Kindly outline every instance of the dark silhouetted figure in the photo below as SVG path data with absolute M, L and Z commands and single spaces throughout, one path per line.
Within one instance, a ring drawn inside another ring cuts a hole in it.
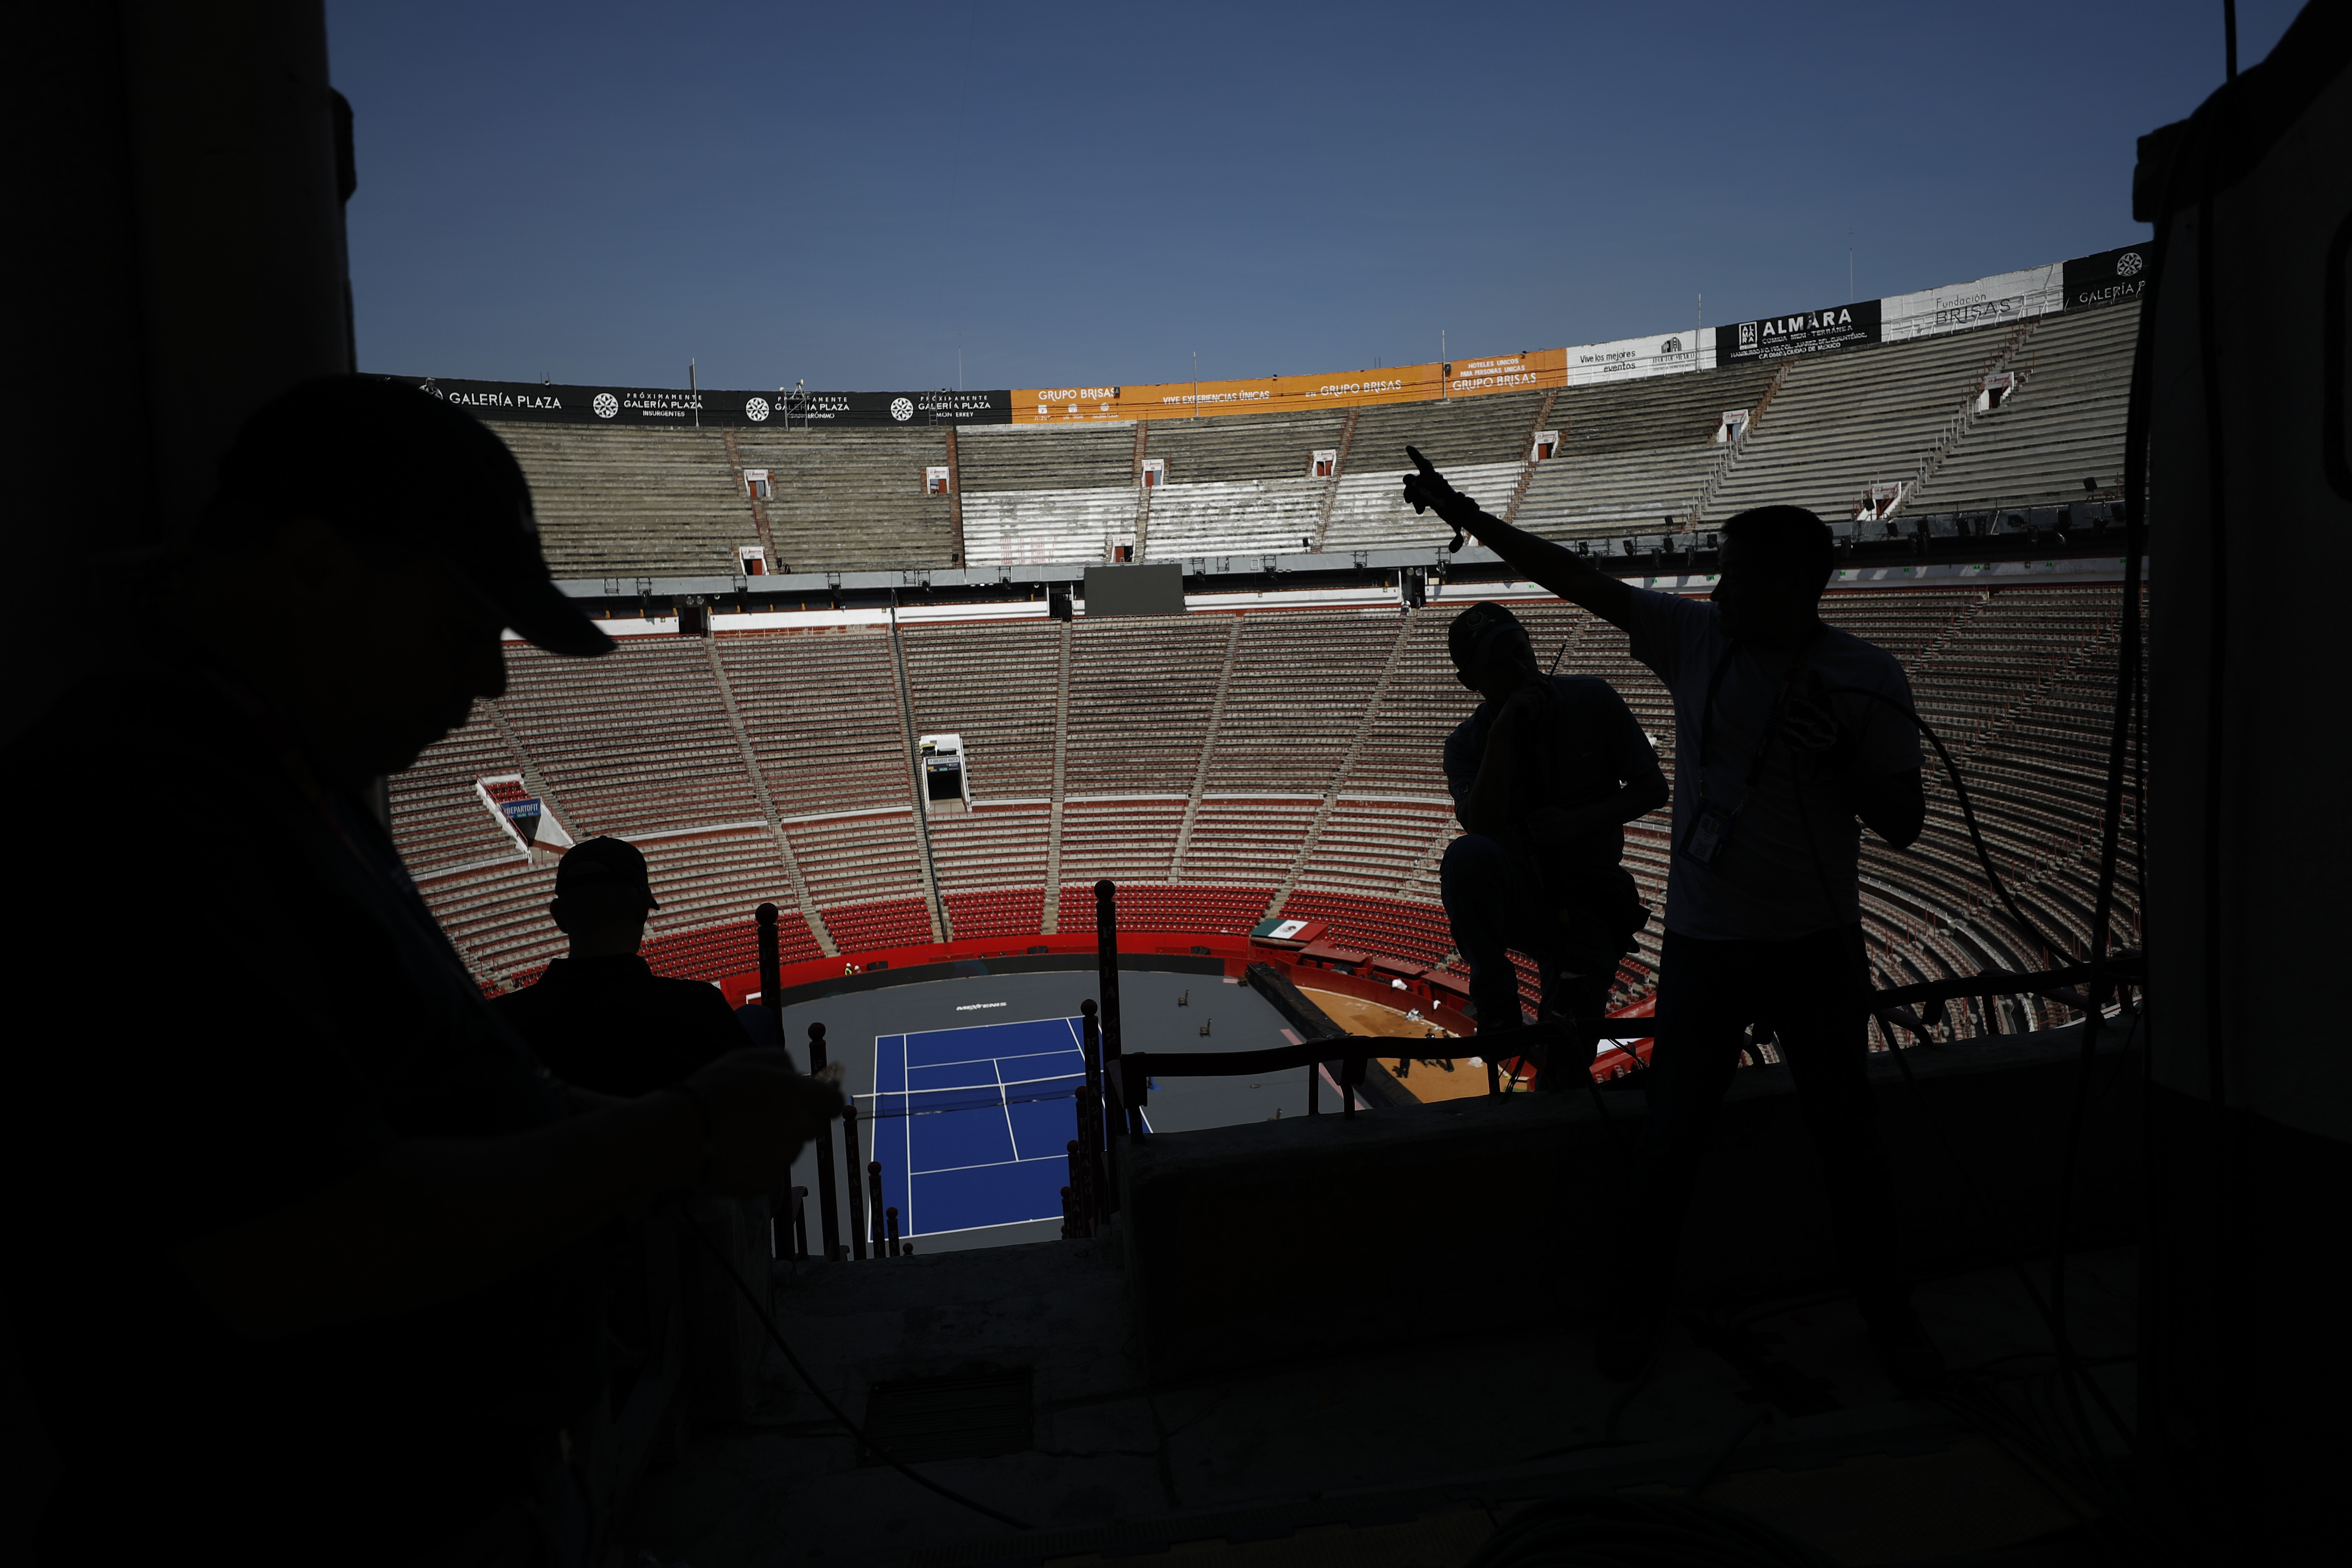
M 656 976 L 638 952 L 647 915 L 656 907 L 643 853 L 624 840 L 605 836 L 583 842 L 562 854 L 550 915 L 570 939 L 570 957 L 553 961 L 534 984 L 496 999 L 493 1005 L 555 1077 L 564 1083 L 607 1096 L 635 1097 L 675 1084 L 719 1057 L 746 1046 L 747 1034 L 717 989 L 705 983 Z
M 1834 569 L 1830 531 L 1809 510 L 1774 506 L 1740 514 L 1723 525 L 1719 578 L 1708 602 L 1631 587 L 1570 551 L 1486 515 L 1415 453 L 1418 472 L 1404 479 L 1406 500 L 1475 536 L 1534 581 L 1619 626 L 1673 695 L 1676 717 L 1674 837 L 1639 1200 L 1620 1237 L 1611 1323 L 1598 1353 L 1604 1374 L 1629 1379 L 1648 1361 L 1668 1300 L 1676 1241 L 1693 1194 L 1693 1174 L 1749 1032 L 1776 1040 L 1826 1169 L 1836 1245 L 1877 1349 L 1897 1383 L 1915 1387 L 1940 1375 L 1940 1360 L 1921 1331 L 1897 1263 L 1896 1224 L 1866 1075 L 1868 972 L 1863 949 L 1858 888 L 1859 826 L 1902 848 L 1917 838 L 1925 816 L 1917 735 L 1903 714 L 1852 688 L 1910 706 L 1908 681 L 1891 655 L 1819 619 L 1816 604 Z
M 1622 865 L 1623 824 L 1666 804 L 1668 789 L 1654 751 L 1618 692 L 1599 678 L 1548 676 L 1540 668 L 1523 625 L 1503 605 L 1481 602 L 1460 613 L 1449 626 L 1448 646 L 1459 680 L 1486 700 L 1445 741 L 1443 767 L 1465 833 L 1449 846 L 1441 866 L 1441 891 L 1456 946 L 1470 966 L 1470 991 L 1481 1034 L 1517 1027 L 1523 1021 L 1516 974 L 1506 950 L 1516 948 L 1537 963 L 1545 1016 L 1590 1020 L 1602 1016 L 1616 966 L 1649 914 Z M 1573 1085 L 1578 1065 L 1564 1062 L 1540 1080 L 1555 1090 Z
M 239 435 L 178 570 L 138 634 L 5 745 L 0 790 L 17 872 L 40 896 L 9 900 L 1 932 L 18 1041 L 0 1127 L 0 1178 L 13 1195 L 7 1300 L 21 1359 L 66 1468 L 38 1528 L 41 1563 L 173 1563 L 202 1555 L 244 1563 L 579 1563 L 586 1515 L 564 1449 L 604 1396 L 600 1224 L 628 1206 L 680 1188 L 764 1192 L 839 1097 L 772 1055 L 743 1050 L 697 1073 L 689 1089 L 569 1114 L 557 1088 L 494 1012 L 407 877 L 379 809 L 383 782 L 503 689 L 502 626 L 561 655 L 596 655 L 611 645 L 553 586 L 539 552 L 525 479 L 502 442 L 460 410 L 408 385 L 353 377 L 307 383 L 258 411 Z

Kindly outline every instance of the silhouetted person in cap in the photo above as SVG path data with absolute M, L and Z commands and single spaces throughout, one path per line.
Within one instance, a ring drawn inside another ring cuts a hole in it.
M 496 999 L 492 1005 L 559 1080 L 605 1096 L 635 1097 L 675 1084 L 730 1051 L 744 1048 L 748 1037 L 717 988 L 704 983 L 656 976 L 639 952 L 647 915 L 656 908 L 643 853 L 619 837 L 600 837 L 572 847 L 559 861 L 551 917 L 570 939 L 570 957 L 553 961 L 535 984 Z
M 1917 1388 L 1941 1376 L 1940 1358 L 1923 1332 L 1897 1264 L 1897 1225 L 1866 1071 L 1869 974 L 1863 945 L 1858 883 L 1861 828 L 1900 849 L 1917 838 L 1926 817 L 1917 736 L 1903 712 L 1912 702 L 1902 668 L 1885 651 L 1820 619 L 1816 605 L 1835 568 L 1831 534 L 1818 516 L 1797 507 L 1758 508 L 1726 521 L 1717 583 L 1707 601 L 1633 587 L 1570 551 L 1486 514 L 1415 453 L 1418 472 L 1404 479 L 1405 499 L 1469 532 L 1537 583 L 1618 626 L 1674 697 L 1676 719 L 1674 841 L 1637 1203 L 1626 1212 L 1598 1362 L 1605 1376 L 1633 1379 L 1652 1354 L 1668 1304 L 1677 1245 L 1716 1114 L 1747 1043 L 1772 1038 L 1788 1067 L 1827 1178 L 1834 1242 L 1876 1349 L 1897 1384 Z
M 771 1051 L 723 1057 L 679 1089 L 575 1113 L 488 1004 L 410 882 L 375 807 L 380 784 L 503 689 L 502 626 L 561 655 L 596 655 L 610 644 L 553 586 L 538 550 L 526 482 L 503 444 L 464 413 L 408 385 L 343 377 L 302 384 L 255 414 L 233 447 L 173 581 L 132 643 L 6 742 L 0 797 L 32 899 L 10 900 L 0 938 L 20 1011 L 0 1145 L 13 1209 L 7 1296 L 21 1359 L 66 1468 L 37 1532 L 42 1563 L 578 1563 L 585 1525 L 565 1439 L 604 1395 L 600 1223 L 666 1191 L 766 1192 L 838 1096 Z M 123 832 L 124 797 L 137 797 L 137 832 Z
M 1455 943 L 1471 970 L 1470 987 L 1481 1035 L 1519 1026 L 1523 1016 L 1509 948 L 1527 953 L 1539 969 L 1544 1015 L 1587 1020 L 1602 1016 L 1616 966 L 1649 914 L 1622 865 L 1623 824 L 1664 805 L 1669 793 L 1654 751 L 1619 693 L 1599 678 L 1549 676 L 1540 670 L 1525 627 L 1507 607 L 1483 601 L 1460 613 L 1449 626 L 1448 645 L 1458 679 L 1486 700 L 1448 736 L 1443 758 L 1447 784 L 1465 832 L 1449 846 L 1441 866 L 1441 890 Z M 1581 1064 L 1562 1062 L 1540 1080 L 1554 1090 L 1572 1085 Z

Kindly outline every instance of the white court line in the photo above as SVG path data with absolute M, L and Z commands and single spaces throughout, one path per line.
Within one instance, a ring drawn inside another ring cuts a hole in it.
M 872 1095 L 859 1095 L 853 1098 L 878 1100 L 884 1094 L 907 1097 L 971 1092 L 986 1089 L 1004 1089 L 1071 1080 L 1083 1083 L 1085 1075 L 1082 1068 L 1078 1071 L 1049 1074 L 1039 1077 L 1004 1080 L 999 1073 L 994 1082 L 980 1082 L 945 1087 L 884 1091 Z
M 1017 1136 L 1010 1114 L 1009 1097 L 1006 1092 L 1007 1087 L 1003 1080 L 1000 1068 L 995 1068 L 1000 1103 L 1003 1112 L 1010 1144 L 1013 1150 L 1013 1163 L 1017 1163 L 1021 1161 Z
M 959 1058 L 924 1064 L 924 1070 L 978 1064 L 1001 1060 L 1018 1060 L 1028 1057 L 1077 1054 L 1083 1058 L 1082 1049 L 1072 1052 L 1060 1048 L 1047 1048 L 1039 1050 L 999 1053 L 974 1058 Z
M 1059 1156 L 1041 1156 L 1020 1158 L 1009 1161 L 983 1163 L 977 1164 L 924 1170 L 913 1173 L 920 1174 L 952 1173 L 958 1172 L 999 1168 L 1007 1164 L 1052 1163 L 1055 1159 L 1067 1159 L 1066 1154 Z
M 903 1188 L 905 1210 L 905 1228 L 902 1236 L 909 1237 L 916 1234 L 912 1155 L 912 1137 L 911 1116 L 913 1109 L 908 1051 L 905 1038 L 901 1035 L 901 1082 L 908 1085 L 906 1092 L 909 1126 L 900 1130 L 906 1171 L 906 1177 Z
M 921 1036 L 988 1031 L 1057 1022 L 1068 1023 L 1066 1016 L 1017 1020 L 1002 1020 L 908 1032 L 903 1037 L 908 1039 Z

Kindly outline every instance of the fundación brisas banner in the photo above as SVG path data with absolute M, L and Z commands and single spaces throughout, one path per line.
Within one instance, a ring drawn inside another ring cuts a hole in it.
M 2063 309 L 2063 264 L 2054 263 L 1978 280 L 1887 298 L 1881 301 L 1880 342 L 1895 342 L 1992 324 L 2011 323 Z
M 923 427 L 952 423 L 1003 424 L 1010 422 L 1013 395 L 1009 390 L 826 393 L 665 389 L 508 383 L 448 378 L 383 377 L 416 386 L 487 419 L 583 423 L 592 425 L 653 425 L 677 427 L 844 426 Z

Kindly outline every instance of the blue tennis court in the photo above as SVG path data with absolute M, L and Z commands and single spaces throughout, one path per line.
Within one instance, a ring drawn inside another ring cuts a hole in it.
M 1076 1135 L 1075 1090 L 1085 1081 L 1079 1018 L 1066 1017 L 1003 1023 L 877 1037 L 875 1090 L 870 1097 L 873 1157 L 882 1164 L 887 1202 L 900 1207 L 902 1234 L 915 1236 L 1061 1217 L 1060 1189 L 1068 1183 L 1067 1142 Z

